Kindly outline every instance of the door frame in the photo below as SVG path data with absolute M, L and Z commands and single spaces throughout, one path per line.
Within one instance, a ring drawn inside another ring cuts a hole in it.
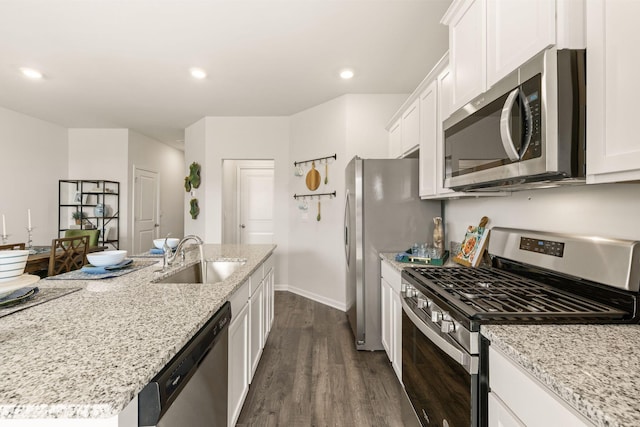
M 130 238 L 131 244 L 129 245 L 133 253 L 136 253 L 136 221 L 135 217 L 136 209 L 136 197 L 138 196 L 136 193 L 136 184 L 135 180 L 137 171 L 144 171 L 153 173 L 157 175 L 156 190 L 156 219 L 155 224 L 158 224 L 154 231 L 154 238 L 158 238 L 161 225 L 160 220 L 160 187 L 161 177 L 160 172 L 148 167 L 133 164 L 132 169 L 132 183 L 130 191 L 131 191 L 131 206 L 130 210 L 131 216 L 130 227 L 127 227 L 131 230 Z M 140 252 L 144 251 L 144 249 L 140 247 Z

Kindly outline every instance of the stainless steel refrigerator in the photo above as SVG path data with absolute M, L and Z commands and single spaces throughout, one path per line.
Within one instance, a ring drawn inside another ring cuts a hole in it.
M 354 335 L 357 350 L 382 350 L 381 335 L 380 266 L 379 252 L 400 252 L 410 248 L 415 243 L 423 243 L 432 240 L 433 217 L 441 216 L 441 201 L 424 201 L 419 198 L 419 168 L 418 159 L 362 159 L 356 156 L 346 166 L 344 236 L 346 263 L 346 303 L 348 316 Z

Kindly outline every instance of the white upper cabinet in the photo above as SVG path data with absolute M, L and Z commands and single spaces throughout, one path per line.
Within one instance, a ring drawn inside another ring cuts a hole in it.
M 449 42 L 450 64 L 452 72 L 452 101 L 454 110 L 459 108 L 486 90 L 486 0 L 466 0 L 454 2 L 445 16 L 446 23 L 449 27 Z
M 584 48 L 584 0 L 454 0 L 441 22 L 449 27 L 449 39 L 453 111 L 457 110 L 484 92 L 497 82 L 546 48 L 555 45 L 559 48 Z
M 420 107 L 420 154 L 419 159 L 420 163 L 419 172 L 419 191 L 421 197 L 431 196 L 437 194 L 437 174 L 438 152 L 437 148 L 438 142 L 438 117 L 437 110 L 438 106 L 437 87 L 437 81 L 432 81 L 424 91 L 419 95 Z
M 389 136 L 389 158 L 398 158 L 402 156 L 402 134 L 401 119 L 399 118 L 388 128 Z
M 640 93 L 640 81 L 637 75 L 640 64 L 640 33 L 637 28 L 637 22 L 640 15 L 640 2 L 616 0 L 588 0 L 587 5 L 587 58 L 588 98 L 587 121 L 587 183 L 619 182 L 633 180 L 640 180 L 640 140 L 636 123 L 637 107 L 634 94 Z
M 419 147 L 420 127 L 419 104 L 419 100 L 416 99 L 409 105 L 401 109 L 402 113 L 388 128 L 389 136 L 389 158 L 400 158 L 415 151 Z
M 420 108 L 419 101 L 417 98 L 404 112 L 402 115 L 402 154 L 405 155 L 414 151 L 418 148 L 420 140 Z
M 555 43 L 556 39 L 555 10 L 555 0 L 531 0 L 525 1 L 503 0 L 487 0 L 487 87 L 490 87 L 518 67 L 537 54 Z

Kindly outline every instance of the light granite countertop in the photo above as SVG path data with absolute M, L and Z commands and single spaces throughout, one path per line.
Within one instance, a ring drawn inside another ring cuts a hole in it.
M 41 280 L 36 285 L 41 289 L 52 287 L 81 287 L 81 290 L 7 316 L 0 319 L 0 419 L 17 418 L 106 418 L 116 416 L 205 323 L 275 249 L 275 245 L 224 245 L 206 244 L 205 259 L 246 258 L 247 262 L 223 282 L 216 284 L 170 284 L 153 282 L 198 262 L 198 250 L 188 251 L 185 265 L 173 267 L 165 273 L 158 272 L 160 267 L 153 265 L 116 278 L 97 280 Z
M 480 332 L 491 341 L 491 345 L 499 349 L 596 425 L 611 427 L 628 427 L 640 425 L 640 399 L 637 394 L 640 389 L 640 325 L 483 325 Z

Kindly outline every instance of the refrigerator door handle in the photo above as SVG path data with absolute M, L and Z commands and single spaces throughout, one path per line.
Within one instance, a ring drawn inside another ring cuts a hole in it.
M 348 267 L 350 264 L 350 222 L 350 194 L 349 190 L 346 190 L 345 204 L 344 221 L 344 233 L 345 253 L 346 263 Z

